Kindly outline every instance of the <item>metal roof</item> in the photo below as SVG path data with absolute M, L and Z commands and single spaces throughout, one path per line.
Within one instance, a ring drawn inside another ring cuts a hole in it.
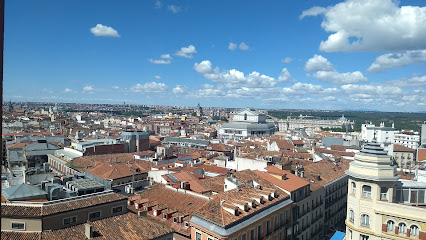
M 29 199 L 40 196 L 47 195 L 47 192 L 44 191 L 37 187 L 30 185 L 24 183 L 19 185 L 15 186 L 2 190 L 2 193 L 9 201 L 14 200 L 20 200 Z

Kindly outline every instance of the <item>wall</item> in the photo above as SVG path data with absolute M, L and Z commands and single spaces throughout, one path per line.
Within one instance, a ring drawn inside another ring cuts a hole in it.
M 42 231 L 42 223 L 41 219 L 33 219 L 17 218 L 17 219 L 1 217 L 1 231 L 8 230 L 12 230 L 11 227 L 11 223 L 13 222 L 17 222 L 21 223 L 21 222 L 25 223 L 25 231 L 29 231 L 40 232 Z
M 119 144 L 101 145 L 100 145 L 92 147 L 86 148 L 86 150 L 83 155 L 84 156 L 100 155 L 105 154 L 121 153 L 125 153 L 125 144 L 123 143 Z

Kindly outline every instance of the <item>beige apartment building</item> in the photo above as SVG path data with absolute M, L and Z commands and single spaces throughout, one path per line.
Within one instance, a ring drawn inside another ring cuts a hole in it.
M 349 169 L 346 173 L 349 177 L 347 204 L 346 233 L 346 239 L 362 240 L 403 239 L 426 239 L 426 201 L 425 197 L 426 183 L 417 181 L 400 180 L 396 170 L 397 166 L 391 164 L 391 158 L 378 143 L 374 139 L 372 143 L 367 143 L 361 151 L 355 155 L 355 161 L 350 163 Z

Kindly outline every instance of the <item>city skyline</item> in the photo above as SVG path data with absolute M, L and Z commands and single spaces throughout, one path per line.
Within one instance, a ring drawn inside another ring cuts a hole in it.
M 399 3 L 388 0 L 374 1 L 351 1 L 303 2 L 274 2 L 268 5 L 249 1 L 217 1 L 213 4 L 189 1 L 136 1 L 124 4 L 112 2 L 51 2 L 9 1 L 5 5 L 4 101 L 65 102 L 119 104 L 125 102 L 131 104 L 194 106 L 199 103 L 203 106 L 242 108 L 246 106 L 260 108 L 343 110 L 367 110 L 424 112 L 426 108 L 426 64 L 426 10 L 425 3 L 420 1 L 406 1 Z

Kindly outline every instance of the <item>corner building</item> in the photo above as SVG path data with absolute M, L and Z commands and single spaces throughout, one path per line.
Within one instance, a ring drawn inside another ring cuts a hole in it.
M 391 239 L 426 239 L 426 214 L 425 195 L 426 183 L 414 181 L 403 180 L 399 180 L 400 176 L 396 172 L 396 166 L 391 164 L 391 158 L 374 139 L 372 143 L 367 143 L 361 151 L 355 155 L 355 160 L 351 162 L 349 168 L 346 173 L 349 177 L 348 187 L 346 227 L 346 239 L 362 240 Z

